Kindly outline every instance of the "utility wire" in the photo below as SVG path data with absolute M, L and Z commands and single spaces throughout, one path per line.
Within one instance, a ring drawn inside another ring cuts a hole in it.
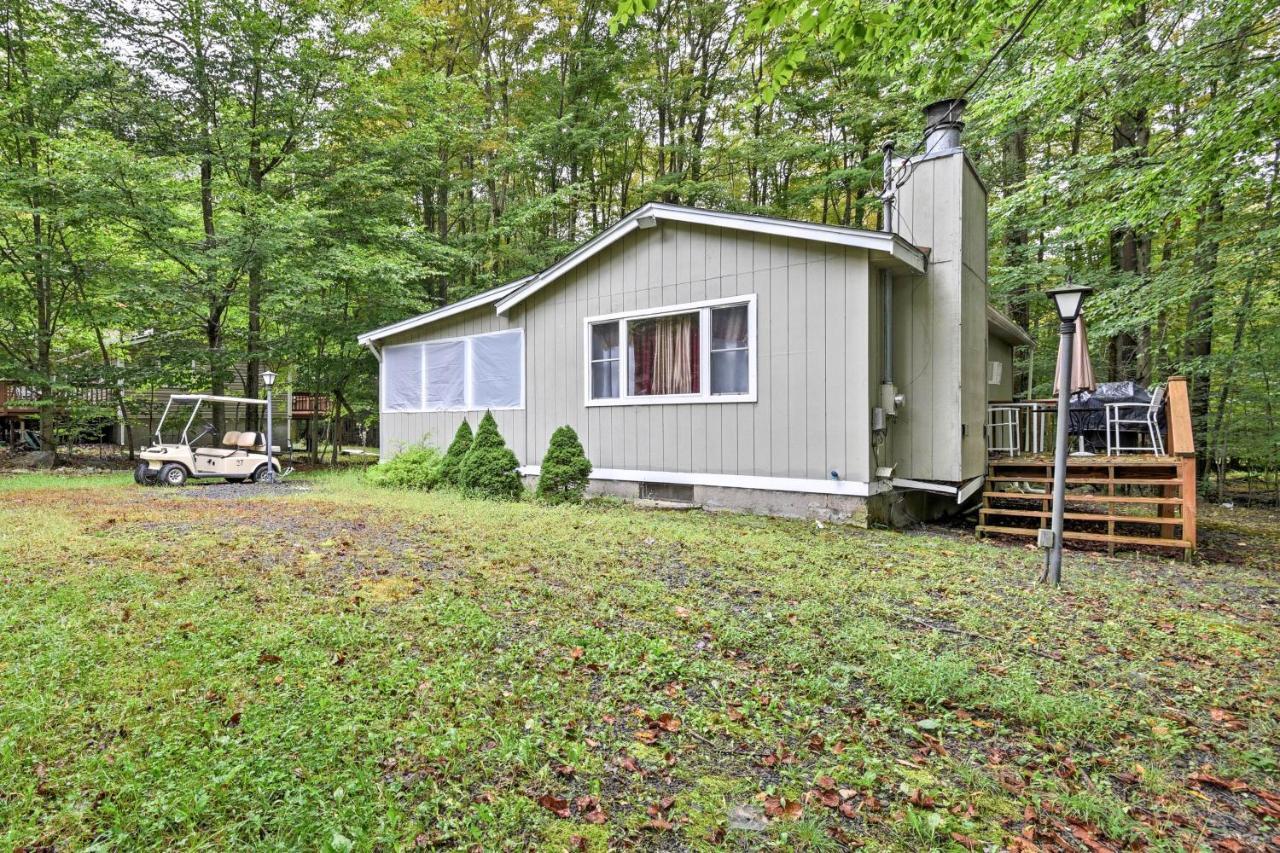
M 1010 45 L 1022 35 L 1030 21 L 1044 4 L 1045 0 L 1035 0 L 1028 8 L 1015 28 L 988 60 L 978 74 L 964 89 L 958 98 L 954 100 L 941 121 L 949 121 L 956 106 L 960 101 L 966 99 L 983 80 L 998 59 Z M 905 179 L 901 174 L 910 165 L 913 172 L 916 164 L 910 161 L 924 146 L 926 136 L 922 135 L 916 145 L 891 177 L 890 186 L 884 190 L 896 189 Z

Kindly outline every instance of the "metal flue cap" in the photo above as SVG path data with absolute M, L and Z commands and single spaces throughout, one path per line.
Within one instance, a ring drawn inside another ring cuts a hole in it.
M 925 154 L 961 148 L 961 132 L 964 126 L 962 115 L 968 101 L 962 98 L 941 99 L 924 107 L 925 125 Z

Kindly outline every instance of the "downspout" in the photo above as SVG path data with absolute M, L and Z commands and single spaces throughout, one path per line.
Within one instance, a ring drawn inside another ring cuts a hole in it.
M 892 479 L 895 467 L 889 457 L 881 461 L 880 451 L 884 450 L 888 456 L 889 419 L 896 414 L 896 406 L 899 399 L 893 380 L 893 273 L 887 268 L 880 269 L 881 308 L 881 332 L 882 348 L 880 393 L 878 403 L 872 410 L 872 449 L 876 464 L 874 474 L 877 479 Z M 891 139 L 883 145 L 882 214 L 881 230 L 892 235 L 894 227 L 894 185 L 893 158 L 894 144 Z
M 893 360 L 893 276 L 892 271 L 882 268 L 881 273 L 882 305 L 882 385 L 892 386 L 894 381 Z
M 384 461 L 382 458 L 382 426 L 380 414 L 382 402 L 381 398 L 382 388 L 382 378 L 381 374 L 382 358 L 380 349 L 371 340 L 367 340 L 362 343 L 373 355 L 379 364 L 379 372 L 377 384 L 377 408 L 379 413 L 378 424 L 379 458 L 379 464 Z M 335 412 L 337 411 L 338 400 L 333 400 Z M 362 448 L 365 443 L 362 436 Z M 314 414 L 312 423 L 314 428 Z

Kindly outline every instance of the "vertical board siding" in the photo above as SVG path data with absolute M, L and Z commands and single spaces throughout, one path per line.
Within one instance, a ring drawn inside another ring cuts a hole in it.
M 665 221 L 660 226 L 629 235 L 501 317 L 490 305 L 386 341 L 389 345 L 520 327 L 525 328 L 526 409 L 494 412 L 504 436 L 523 464 L 539 465 L 552 431 L 563 423 L 576 428 L 595 467 L 823 479 L 834 469 L 846 480 L 868 481 L 872 471 L 869 442 L 870 401 L 875 393 L 869 347 L 873 325 L 868 252 Z M 587 372 L 584 321 L 588 316 L 756 294 L 757 402 L 587 407 L 584 402 Z M 445 447 L 464 413 L 390 413 L 381 415 L 384 459 L 405 445 L 423 441 Z M 473 426 L 482 413 L 465 413 Z

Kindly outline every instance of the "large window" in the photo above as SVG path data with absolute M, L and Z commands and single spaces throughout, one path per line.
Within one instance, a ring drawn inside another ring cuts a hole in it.
M 587 318 L 587 405 L 603 405 L 678 402 L 740 402 L 754 400 L 755 316 L 753 295 L 648 311 Z
M 382 410 L 386 412 L 407 411 L 447 411 L 521 408 L 524 404 L 524 342 L 522 329 L 422 343 L 389 346 L 384 348 L 382 365 L 383 397 Z

